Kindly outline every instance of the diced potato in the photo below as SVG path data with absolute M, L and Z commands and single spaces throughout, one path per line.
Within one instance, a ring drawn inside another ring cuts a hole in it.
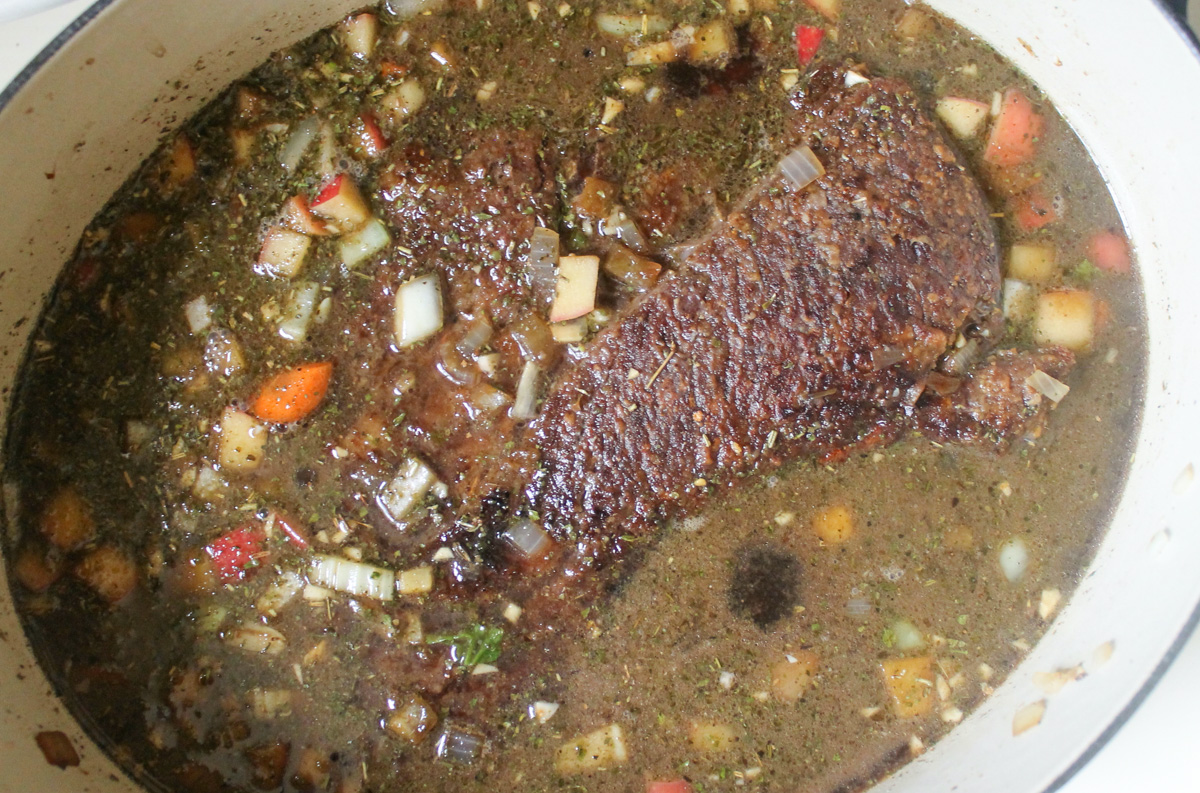
M 1037 303 L 1034 330 L 1035 341 L 1042 345 L 1059 345 L 1074 351 L 1086 351 L 1090 349 L 1094 338 L 1096 318 L 1095 302 L 1091 293 L 1083 290 L 1057 290 L 1040 294 Z
M 279 277 L 291 278 L 299 273 L 311 245 L 311 238 L 304 234 L 279 226 L 272 226 L 266 233 L 257 261 L 256 270 L 264 274 Z
M 605 97 L 604 102 L 604 108 L 600 122 L 603 125 L 611 124 L 624 109 L 624 102 L 618 99 L 611 97 Z
M 729 724 L 709 722 L 698 722 L 691 725 L 689 729 L 689 742 L 694 749 L 703 753 L 719 753 L 727 751 L 735 746 L 740 739 L 736 730 Z
M 230 145 L 233 152 L 235 164 L 243 165 L 249 162 L 258 137 L 257 130 L 234 127 L 229 129 Z
M 426 97 L 424 89 L 416 78 L 407 78 L 400 83 L 382 98 L 381 105 L 387 118 L 394 124 L 400 125 L 421 109 L 425 102 Z
M 378 20 L 375 14 L 369 13 L 361 13 L 349 17 L 341 23 L 339 27 L 343 40 L 348 51 L 352 56 L 361 60 L 368 60 L 374 52 L 378 31 Z
M 727 21 L 721 18 L 717 18 L 703 25 L 696 30 L 692 43 L 689 47 L 688 54 L 689 60 L 696 63 L 717 64 L 728 61 L 732 54 L 734 45 L 736 40 L 731 26 Z
M 900 17 L 895 27 L 895 33 L 900 39 L 913 40 L 921 38 L 932 32 L 933 28 L 933 21 L 927 13 L 917 8 L 908 8 Z
M 613 723 L 599 729 L 576 738 L 560 747 L 556 754 L 555 769 L 562 774 L 575 774 L 604 769 L 624 764 L 628 758 L 624 735 L 620 725 Z
M 220 423 L 219 448 L 219 461 L 223 470 L 234 472 L 244 472 L 254 470 L 262 461 L 268 436 L 266 427 L 251 415 L 231 408 L 225 408 Z
M 626 57 L 626 64 L 630 66 L 639 66 L 654 65 L 673 62 L 677 59 L 677 53 L 672 41 L 663 41 L 644 45 L 629 52 Z
M 396 587 L 398 592 L 403 595 L 420 595 L 427 594 L 432 591 L 434 582 L 433 567 L 426 565 L 398 572 L 396 578 Z
M 429 53 L 430 57 L 436 65 L 445 69 L 453 68 L 455 64 L 453 55 L 448 44 L 443 40 L 439 40 L 430 47 Z
M 191 179 L 195 175 L 196 165 L 194 148 L 186 136 L 181 134 L 176 137 L 169 154 L 164 164 L 162 174 L 162 184 L 164 189 L 169 191 L 177 189 Z
M 837 21 L 840 15 L 841 7 L 841 0 L 803 0 L 807 5 L 822 16 L 831 21 Z
M 811 686 L 820 667 L 820 659 L 816 653 L 806 650 L 796 650 L 787 658 L 773 665 L 770 670 L 770 685 L 772 698 L 783 702 L 792 703 L 799 701 Z
M 749 0 L 727 0 L 727 11 L 731 16 L 740 18 L 749 16 L 751 10 L 751 6 Z
M 959 97 L 946 97 L 938 100 L 935 110 L 938 117 L 951 131 L 959 139 L 971 139 L 976 135 L 990 114 L 990 105 L 986 103 Z
M 562 256 L 559 260 L 555 297 L 550 310 L 549 318 L 551 322 L 561 322 L 584 316 L 594 310 L 599 268 L 599 256 Z
M 122 600 L 133 591 L 137 584 L 138 575 L 135 563 L 126 553 L 114 547 L 105 545 L 91 551 L 74 567 L 74 575 L 89 586 L 106 602 L 114 604 Z
M 27 589 L 33 592 L 43 592 L 56 582 L 60 578 L 63 571 L 61 560 L 30 546 L 26 546 L 18 555 L 13 566 L 13 573 L 17 580 Z
M 656 35 L 667 32 L 670 28 L 670 22 L 666 17 L 656 14 L 627 14 L 599 13 L 593 16 L 598 30 L 609 35 L 625 38 L 646 35 Z
M 1055 279 L 1059 273 L 1056 258 L 1056 250 L 1053 245 L 1039 244 L 1015 244 L 1010 248 L 1005 276 L 1036 284 L 1044 284 Z
M 614 245 L 609 252 L 603 265 L 605 273 L 622 284 L 639 292 L 647 291 L 656 284 L 662 270 L 662 266 L 649 258 L 640 255 L 621 245 Z
M 389 732 L 415 745 L 426 739 L 438 722 L 436 711 L 420 697 L 414 695 L 402 703 L 384 718 L 384 728 Z
M 60 488 L 45 506 L 41 514 L 39 528 L 44 537 L 59 549 L 71 550 L 89 541 L 95 534 L 95 526 L 90 506 L 75 487 L 69 485 Z
M 1020 323 L 1029 320 L 1035 313 L 1038 297 L 1038 290 L 1026 282 L 1012 278 L 1004 278 L 1002 285 L 1002 304 L 1004 317 L 1011 321 Z
M 812 527 L 815 534 L 826 544 L 839 544 L 847 541 L 854 535 L 855 523 L 853 512 L 845 505 L 829 505 L 817 511 L 812 517 Z
M 205 366 L 211 373 L 227 378 L 232 377 L 245 369 L 245 360 L 240 344 L 237 339 L 231 332 L 223 330 L 217 330 L 210 333 L 207 338 L 204 353 Z
M 925 715 L 932 711 L 935 704 L 934 683 L 935 676 L 933 659 L 929 655 L 909 658 L 893 658 L 882 661 L 879 665 L 885 687 L 890 697 L 893 711 L 899 718 L 911 718 Z

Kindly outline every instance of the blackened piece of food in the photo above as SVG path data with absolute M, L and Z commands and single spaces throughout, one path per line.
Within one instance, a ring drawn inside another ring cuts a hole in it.
M 791 613 L 800 602 L 801 564 L 793 554 L 779 547 L 770 545 L 757 545 L 742 549 L 737 555 L 731 577 L 728 595 L 729 606 L 733 613 L 751 620 L 761 628 L 766 629 Z
M 617 537 L 648 532 L 658 523 L 693 509 L 705 494 L 730 487 L 747 473 L 804 455 L 833 459 L 892 439 L 908 427 L 935 364 L 969 323 L 980 323 L 995 312 L 1000 275 L 994 230 L 981 191 L 909 87 L 896 79 L 877 79 L 847 87 L 843 70 L 825 69 L 814 75 L 795 112 L 790 145 L 810 145 L 826 171 L 814 184 L 798 190 L 781 172 L 767 180 L 694 248 L 680 274 L 667 277 L 620 321 L 597 337 L 584 358 L 562 373 L 531 430 L 543 465 L 527 496 L 558 536 L 581 539 L 592 554 L 616 551 Z M 1028 418 L 1024 403 L 1013 422 Z
M 1074 364 L 1074 357 L 1070 351 L 1058 347 L 1034 352 L 1005 350 L 994 353 L 964 379 L 957 389 L 943 396 L 926 391 L 918 409 L 917 424 L 924 434 L 938 441 L 989 446 L 1004 446 L 1028 433 L 1038 431 L 1045 414 L 1046 397 L 1028 382 L 1037 369 L 1055 378 L 1064 376 Z

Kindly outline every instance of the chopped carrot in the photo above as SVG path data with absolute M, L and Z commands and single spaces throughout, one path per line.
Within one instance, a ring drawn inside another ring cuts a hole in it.
M 252 402 L 251 413 L 263 420 L 278 423 L 288 423 L 300 420 L 316 409 L 326 395 L 333 368 L 332 362 L 325 361 L 301 365 L 280 373 L 269 379 Z
M 1013 221 L 1022 232 L 1032 232 L 1058 220 L 1058 214 L 1051 199 L 1039 185 L 1035 185 L 1011 200 L 1010 205 Z
M 685 780 L 681 779 L 666 781 L 648 781 L 646 789 L 646 793 L 692 793 L 693 789 L 691 785 Z
M 799 64 L 806 67 L 813 59 L 825 35 L 824 29 L 801 24 L 796 26 L 795 31 L 796 46 Z
M 380 63 L 380 75 L 386 79 L 397 79 L 405 77 L 409 72 L 409 68 L 390 60 L 385 60 Z
M 1018 89 L 1009 89 L 1004 94 L 1000 112 L 993 125 L 984 156 L 984 162 L 998 167 L 1009 168 L 1021 165 L 1031 160 L 1036 152 L 1038 138 L 1042 132 L 1044 123 L 1042 116 L 1035 111 L 1031 102 Z
M 1088 242 L 1088 254 L 1090 261 L 1099 268 L 1110 272 L 1121 273 L 1129 273 L 1131 266 L 1131 259 L 1127 240 L 1120 234 L 1109 231 L 1102 231 L 1095 234 Z

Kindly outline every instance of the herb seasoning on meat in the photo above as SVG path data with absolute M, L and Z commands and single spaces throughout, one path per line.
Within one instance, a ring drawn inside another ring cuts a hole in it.
M 1136 273 L 1112 203 L 1082 147 L 1036 89 L 972 37 L 925 9 L 888 0 L 744 0 L 632 4 L 455 1 L 405 18 L 385 2 L 275 55 L 171 136 L 89 226 L 36 332 L 14 410 L 5 467 L 17 517 L 6 547 L 16 599 L 42 664 L 71 708 L 139 781 L 181 791 L 586 791 L 857 790 L 868 786 L 956 725 L 1021 659 L 1076 584 L 1119 488 L 1138 411 L 1144 335 Z

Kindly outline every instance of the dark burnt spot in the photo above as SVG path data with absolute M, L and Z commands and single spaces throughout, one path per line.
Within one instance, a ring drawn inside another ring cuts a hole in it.
M 751 619 L 761 628 L 766 629 L 793 611 L 799 600 L 801 566 L 793 554 L 773 545 L 756 545 L 739 549 L 732 573 L 728 596 L 729 607 L 737 616 Z

